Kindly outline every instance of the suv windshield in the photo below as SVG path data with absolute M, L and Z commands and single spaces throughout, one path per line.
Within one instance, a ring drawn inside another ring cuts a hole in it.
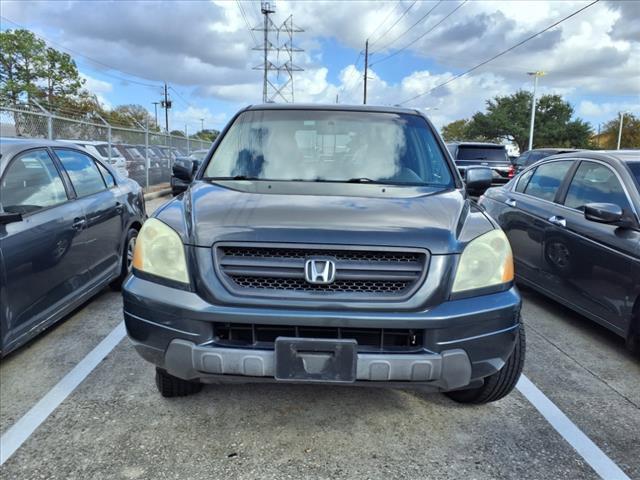
M 453 186 L 453 177 L 433 133 L 424 119 L 416 115 L 389 113 L 299 110 L 257 110 L 244 112 L 239 116 L 221 141 L 205 171 L 205 178 L 237 178 L 263 180 L 347 182 L 372 182 L 390 184 Z
M 508 156 L 505 147 L 499 147 L 473 146 L 459 145 L 456 160 L 480 160 L 500 162 L 508 162 Z

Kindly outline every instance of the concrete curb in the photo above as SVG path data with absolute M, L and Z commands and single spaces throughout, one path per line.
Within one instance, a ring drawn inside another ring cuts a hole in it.
M 146 193 L 144 195 L 145 200 L 150 200 L 171 194 L 171 190 L 172 189 L 169 188 L 165 189 L 152 192 Z

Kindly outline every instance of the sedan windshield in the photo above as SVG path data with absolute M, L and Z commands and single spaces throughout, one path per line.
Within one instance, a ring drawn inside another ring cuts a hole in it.
M 205 171 L 205 178 L 332 182 L 350 182 L 444 186 L 453 186 L 453 177 L 433 133 L 424 119 L 418 116 L 392 113 L 298 110 L 257 110 L 244 112 L 239 116 L 221 141 Z

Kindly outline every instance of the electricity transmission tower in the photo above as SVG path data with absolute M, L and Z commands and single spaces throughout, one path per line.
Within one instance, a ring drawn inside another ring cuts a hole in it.
M 263 64 L 256 66 L 253 70 L 263 70 L 263 103 L 269 103 L 274 102 L 279 98 L 285 102 L 294 103 L 294 72 L 303 71 L 302 68 L 293 63 L 293 54 L 304 50 L 293 46 L 293 34 L 305 31 L 295 26 L 291 14 L 279 27 L 274 23 L 271 16 L 275 11 L 275 6 L 268 2 L 261 2 L 261 11 L 264 17 L 263 27 L 251 30 L 263 32 L 263 44 L 253 49 L 262 51 L 264 56 Z M 269 39 L 271 31 L 276 34 L 275 44 Z M 274 63 L 273 58 L 275 53 L 276 58 Z M 284 58 L 280 61 L 281 53 Z

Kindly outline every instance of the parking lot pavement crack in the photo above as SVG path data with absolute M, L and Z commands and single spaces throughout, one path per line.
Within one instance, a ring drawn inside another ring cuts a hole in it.
M 611 385 L 603 378 L 594 372 L 569 353 L 567 352 L 538 330 L 529 323 L 526 326 L 528 331 L 532 331 L 540 337 L 578 365 L 595 378 L 606 385 L 610 389 L 634 407 L 640 410 L 640 405 L 636 403 L 624 394 Z

